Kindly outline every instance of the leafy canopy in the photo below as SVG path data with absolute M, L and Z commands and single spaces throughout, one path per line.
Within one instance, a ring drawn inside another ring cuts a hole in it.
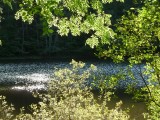
M 16 13 L 15 18 L 18 19 L 23 18 L 21 19 L 25 22 L 29 22 L 31 24 L 34 19 L 35 16 L 40 16 L 42 23 L 43 21 L 44 30 L 44 34 L 47 35 L 51 34 L 53 32 L 52 28 L 55 27 L 59 30 L 57 32 L 61 35 L 66 35 L 66 36 L 70 33 L 74 36 L 78 36 L 82 33 L 90 34 L 90 37 L 86 40 L 86 44 L 90 45 L 91 49 L 99 45 L 100 44 L 110 44 L 110 38 L 114 38 L 114 33 L 112 29 L 110 28 L 111 22 L 110 18 L 111 16 L 110 14 L 106 14 L 104 10 L 104 5 L 113 2 L 113 0 L 46 0 L 23 0 L 22 4 L 20 4 L 21 9 Z M 117 0 L 115 1 L 123 2 L 123 0 Z
M 148 1 L 146 0 L 143 7 L 141 8 L 131 8 L 131 10 L 127 12 L 127 15 L 122 16 L 120 20 L 118 20 L 118 22 L 116 26 L 116 32 L 117 34 L 114 40 L 113 39 L 108 47 L 107 45 L 107 49 L 102 48 L 104 47 L 99 47 L 99 56 L 110 57 L 114 59 L 115 60 L 124 60 L 125 55 L 126 56 L 128 57 L 130 62 L 133 63 L 138 63 L 142 61 L 143 60 L 149 60 L 153 59 L 153 56 L 158 56 L 160 47 L 159 48 L 160 34 L 160 7 L 160 2 L 157 0 Z
M 36 16 L 40 17 L 43 23 L 43 27 L 44 35 L 48 35 L 53 33 L 53 27 L 56 27 L 59 34 L 63 36 L 63 35 L 67 36 L 70 32 L 74 36 L 79 36 L 83 33 L 89 34 L 89 36 L 85 43 L 92 48 L 96 48 L 98 52 L 98 56 L 106 58 L 109 57 L 116 61 L 123 61 L 126 56 L 130 59 L 127 59 L 132 63 L 138 63 L 145 59 L 151 59 L 153 55 L 156 55 L 159 48 L 158 44 L 160 37 L 160 32 L 159 21 L 160 15 L 159 0 L 151 0 L 153 1 L 148 0 L 140 1 L 144 4 L 142 8 L 131 8 L 131 10 L 119 20 L 116 26 L 116 32 L 111 27 L 111 15 L 106 13 L 104 9 L 106 4 L 113 2 L 113 0 L 62 0 L 23 0 L 20 6 L 20 10 L 16 12 L 15 18 L 18 19 L 22 18 L 23 22 L 28 22 L 31 24 Z M 123 2 L 123 0 L 117 0 L 117 2 Z

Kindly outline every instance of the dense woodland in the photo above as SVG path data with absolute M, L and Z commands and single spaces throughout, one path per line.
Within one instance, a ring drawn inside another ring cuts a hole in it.
M 57 28 L 53 27 L 52 30 L 56 32 L 54 32 L 48 35 L 44 34 L 43 34 L 45 30 L 44 26 L 45 22 L 42 21 L 38 15 L 36 17 L 32 24 L 30 24 L 15 19 L 15 14 L 16 12 L 19 8 L 19 4 L 20 2 L 16 1 L 12 2 L 12 10 L 8 5 L 1 3 L 1 7 L 3 8 L 3 13 L 1 14 L 2 18 L 0 24 L 0 41 L 1 39 L 3 45 L 0 48 L 0 54 L 1 58 L 4 57 L 30 57 L 37 56 L 41 57 L 45 56 L 52 57 L 63 57 L 61 58 L 70 57 L 83 57 L 87 56 L 90 57 L 94 57 L 94 52 L 96 51 L 90 48 L 88 47 L 90 46 L 85 45 L 85 42 L 89 35 L 90 34 L 83 34 L 80 36 L 76 37 L 72 35 L 71 34 L 66 37 L 65 36 L 63 37 L 59 35 L 56 31 Z M 141 7 L 141 3 L 135 3 L 131 0 L 126 0 L 124 3 L 116 2 L 111 3 L 106 5 L 106 13 L 108 13 L 112 15 L 111 19 L 112 21 L 112 26 L 114 30 L 114 24 L 116 23 L 117 19 L 121 17 L 122 15 L 126 14 L 126 11 L 135 6 L 140 7 Z

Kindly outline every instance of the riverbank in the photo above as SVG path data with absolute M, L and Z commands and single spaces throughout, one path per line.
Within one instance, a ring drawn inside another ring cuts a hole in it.
M 34 60 L 47 60 L 62 61 L 69 61 L 73 59 L 78 60 L 86 61 L 89 60 L 89 61 L 94 60 L 104 60 L 102 59 L 101 59 L 96 56 L 92 53 L 70 53 L 66 54 L 65 52 L 63 53 L 64 52 L 60 53 L 59 53 L 55 55 L 46 55 L 48 54 L 44 55 L 30 55 L 24 56 L 26 55 L 18 56 L 11 56 L 5 57 L 1 56 L 0 58 L 0 62 L 3 61 L 1 62 L 8 61 L 14 61 L 19 60 L 17 61 L 31 60 L 29 61 Z
M 33 56 L 31 57 L 4 57 L 0 58 L 0 63 L 16 63 L 31 62 L 71 62 L 72 58 L 73 59 L 77 61 L 81 61 L 86 62 L 90 61 L 95 62 L 95 61 L 104 62 L 110 62 L 113 60 L 109 59 L 105 60 L 103 59 L 99 59 L 96 57 L 87 58 L 81 57 L 72 57 L 74 58 L 70 57 L 43 57 Z

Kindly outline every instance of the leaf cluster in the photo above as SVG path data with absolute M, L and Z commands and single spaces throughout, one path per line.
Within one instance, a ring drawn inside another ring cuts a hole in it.
M 77 62 L 73 60 L 71 63 L 71 67 L 70 68 L 58 69 L 54 74 L 54 78 L 50 81 L 48 90 L 48 94 L 41 94 L 35 93 L 34 95 L 38 96 L 42 101 L 37 104 L 39 105 L 33 104 L 31 105 L 31 109 L 33 113 L 34 114 L 28 114 L 24 113 L 23 107 L 21 113 L 17 115 L 14 119 L 17 120 L 45 120 L 43 119 L 52 120 L 104 120 L 108 119 L 119 120 L 129 120 L 129 116 L 126 111 L 122 110 L 121 107 L 122 103 L 121 101 L 116 104 L 115 108 L 111 109 L 110 110 L 107 106 L 108 100 L 110 98 L 111 94 L 110 92 L 105 92 L 107 93 L 103 94 L 103 100 L 101 95 L 100 94 L 99 98 L 102 102 L 100 105 L 97 100 L 94 98 L 94 94 L 91 91 L 91 87 L 87 86 L 86 82 L 91 75 L 92 71 L 96 71 L 96 66 L 92 65 L 84 71 L 85 64 L 81 62 Z M 4 105 L 3 103 L 2 106 Z

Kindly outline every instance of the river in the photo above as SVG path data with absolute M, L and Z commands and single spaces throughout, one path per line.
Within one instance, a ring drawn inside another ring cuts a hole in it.
M 69 61 L 52 61 L 44 60 L 42 61 L 27 61 L 1 62 L 0 65 L 0 94 L 7 96 L 7 101 L 10 103 L 14 104 L 16 109 L 18 110 L 19 108 L 23 106 L 27 106 L 32 103 L 36 103 L 40 100 L 32 96 L 32 91 L 36 90 L 41 91 L 45 91 L 47 88 L 47 84 L 50 79 L 52 79 L 55 68 L 60 68 L 69 67 Z M 96 65 L 98 69 L 99 70 L 101 71 L 100 74 L 102 73 L 108 75 L 115 74 L 119 72 L 120 70 L 123 74 L 124 73 L 128 70 L 126 69 L 127 63 L 119 64 L 115 64 L 111 62 L 107 62 L 101 61 L 103 62 L 97 61 L 87 61 L 85 66 L 90 66 L 88 65 L 92 64 Z M 141 118 L 142 117 L 141 113 L 145 111 L 146 111 L 144 103 L 136 103 L 132 101 L 129 96 L 123 95 L 119 96 L 121 97 L 121 98 L 124 102 L 124 108 L 129 107 L 131 107 L 133 103 L 135 106 L 131 113 L 134 118 Z M 137 68 L 141 68 L 145 65 L 139 65 L 134 67 L 133 66 L 132 70 L 134 74 L 138 81 L 137 82 L 137 87 L 140 87 L 144 85 L 144 84 L 140 77 L 139 72 Z M 119 86 L 123 88 L 127 84 L 128 84 L 133 81 L 129 76 L 127 82 L 122 80 L 123 81 L 119 83 Z M 117 100 L 113 100 L 111 106 L 112 107 Z M 135 111 L 136 108 L 136 113 Z

